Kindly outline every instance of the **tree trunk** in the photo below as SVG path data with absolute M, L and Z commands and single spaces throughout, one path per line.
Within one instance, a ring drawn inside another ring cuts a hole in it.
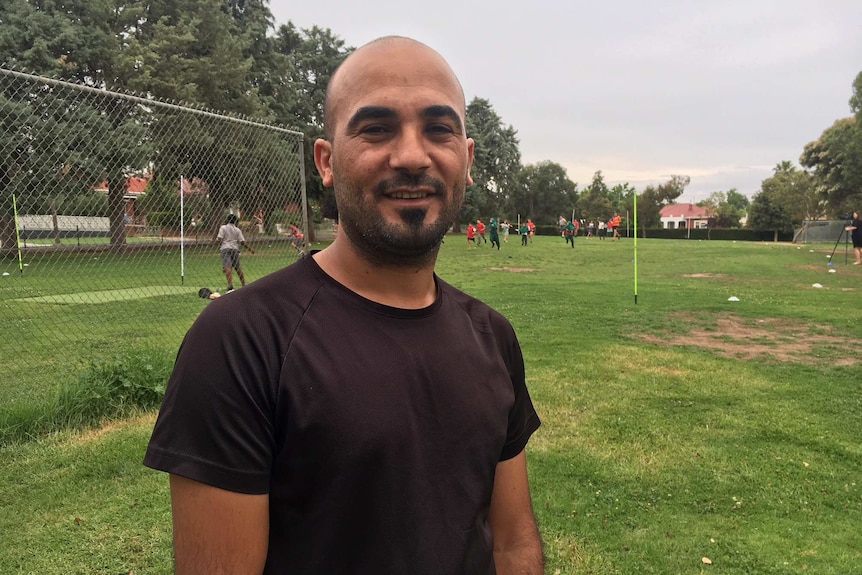
M 54 236 L 54 242 L 56 246 L 61 244 L 60 232 L 58 220 L 57 205 L 55 198 L 51 200 L 50 206 L 52 217 L 52 225 Z
M 108 205 L 110 240 L 111 246 L 123 246 L 126 242 L 125 223 L 124 219 L 125 215 L 125 203 L 124 199 L 125 187 L 125 178 L 114 175 L 109 177 L 108 182 Z
M 17 254 L 17 239 L 14 222 L 14 218 L 8 218 L 0 217 L 0 255 L 8 255 Z

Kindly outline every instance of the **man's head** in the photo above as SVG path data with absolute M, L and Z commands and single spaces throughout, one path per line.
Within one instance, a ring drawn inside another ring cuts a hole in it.
M 407 265 L 432 261 L 443 237 L 459 211 L 466 186 L 472 183 L 469 173 L 473 155 L 473 142 L 465 135 L 465 107 L 463 91 L 451 68 L 437 52 L 415 40 L 388 36 L 361 47 L 348 57 L 331 78 L 326 97 L 326 140 L 315 141 L 315 161 L 325 186 L 334 186 L 341 228 L 348 240 L 366 257 L 380 263 Z
M 228 215 L 226 220 L 228 224 L 236 225 L 238 222 L 238 216 L 232 213 Z

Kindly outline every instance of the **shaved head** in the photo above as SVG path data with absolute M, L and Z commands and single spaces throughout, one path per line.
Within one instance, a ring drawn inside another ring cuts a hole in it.
M 440 54 L 428 46 L 416 40 L 399 36 L 385 36 L 372 41 L 355 50 L 341 63 L 332 76 L 328 84 L 324 102 L 324 124 L 325 138 L 331 142 L 334 138 L 341 104 L 346 96 L 356 89 L 362 78 L 369 68 L 381 61 L 385 62 L 388 55 L 396 54 L 404 56 L 411 54 L 422 54 L 437 61 L 442 69 L 448 71 L 449 81 L 457 87 L 462 105 L 459 111 L 463 120 L 466 108 L 463 88 L 449 65 Z

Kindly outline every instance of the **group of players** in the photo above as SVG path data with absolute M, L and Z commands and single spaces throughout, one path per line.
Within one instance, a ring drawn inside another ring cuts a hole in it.
M 530 218 L 517 226 L 511 226 L 507 220 L 500 222 L 491 217 L 488 226 L 480 219 L 469 222 L 466 229 L 467 248 L 480 247 L 484 243 L 489 243 L 485 233 L 490 229 L 490 240 L 491 246 L 500 249 L 500 234 L 503 234 L 503 242 L 507 243 L 511 228 L 515 227 L 521 238 L 521 245 L 525 246 L 532 242 L 536 231 L 536 226 Z M 620 239 L 619 228 L 621 224 L 621 216 L 615 211 L 613 216 L 607 222 L 600 220 L 597 225 L 592 219 L 586 226 L 586 238 L 597 237 L 605 240 L 609 231 L 613 241 Z M 576 219 L 568 220 L 561 215 L 558 221 L 561 236 L 574 248 L 574 239 L 580 234 L 581 222 Z

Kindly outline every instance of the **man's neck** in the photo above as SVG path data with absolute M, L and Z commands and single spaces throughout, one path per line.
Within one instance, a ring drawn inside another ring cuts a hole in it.
M 352 291 L 372 301 L 388 306 L 405 309 L 419 309 L 430 306 L 436 300 L 436 286 L 433 275 L 436 258 L 432 258 L 428 264 L 416 267 L 387 266 L 371 262 L 352 246 L 347 238 L 339 237 L 328 247 L 312 256 L 320 268 L 331 277 Z

